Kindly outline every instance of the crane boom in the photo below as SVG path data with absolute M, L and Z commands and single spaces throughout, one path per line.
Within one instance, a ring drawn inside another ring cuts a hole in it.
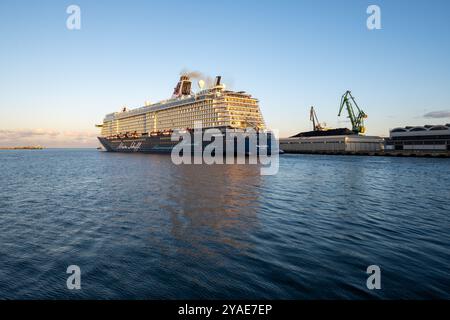
M 340 108 L 339 111 L 338 116 L 340 116 L 345 106 L 352 125 L 352 131 L 358 134 L 360 133 L 363 134 L 365 133 L 366 129 L 364 125 L 364 121 L 367 117 L 367 114 L 359 107 L 351 93 L 348 89 L 341 98 Z M 354 103 L 355 109 L 353 106 Z
M 316 131 L 320 131 L 322 129 L 316 113 L 313 106 L 311 106 L 310 113 L 310 121 L 312 121 L 313 125 L 313 130 Z
M 317 115 L 313 106 L 311 106 L 310 113 L 310 120 L 312 121 L 313 125 L 313 130 L 316 131 L 321 131 L 325 130 L 326 123 L 322 125 L 319 121 Z

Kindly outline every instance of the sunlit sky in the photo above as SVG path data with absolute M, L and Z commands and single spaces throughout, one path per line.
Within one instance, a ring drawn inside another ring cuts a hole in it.
M 320 120 L 331 126 L 351 126 L 346 118 L 337 118 L 340 97 L 348 88 L 352 91 L 358 103 L 369 116 L 366 122 L 369 134 L 387 136 L 389 129 L 397 126 L 450 123 L 450 1 L 364 1 L 264 1 L 258 0 L 230 1 L 53 1 L 0 0 L 0 145 L 39 144 L 50 147 L 97 147 L 95 124 L 101 123 L 105 114 L 119 110 L 121 106 L 139 107 L 147 100 L 154 102 L 169 98 L 182 70 L 197 70 L 211 76 L 221 75 L 229 88 L 249 92 L 260 100 L 260 106 L 268 127 L 280 130 L 281 137 L 311 129 L 309 107 L 315 105 Z M 66 7 L 76 3 L 81 9 L 81 30 L 67 30 L 66 25 Z M 371 3 L 381 7 L 381 30 L 368 30 L 366 9 Z M 431 112 L 434 117 L 424 117 Z

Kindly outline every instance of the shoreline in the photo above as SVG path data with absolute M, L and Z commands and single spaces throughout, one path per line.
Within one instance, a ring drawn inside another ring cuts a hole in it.
M 0 147 L 0 150 L 41 150 L 45 148 L 41 146 L 18 146 L 16 147 Z

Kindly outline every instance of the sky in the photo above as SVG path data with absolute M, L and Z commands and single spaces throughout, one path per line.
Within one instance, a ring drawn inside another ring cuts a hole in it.
M 366 134 L 388 136 L 389 129 L 400 126 L 450 123 L 450 1 L 315 0 L 286 0 L 166 1 L 44 0 L 38 1 L 0 0 L 0 146 L 38 144 L 48 147 L 94 147 L 99 145 L 96 138 L 99 132 L 93 125 L 101 123 L 105 114 L 117 111 L 125 105 L 130 108 L 142 106 L 145 101 L 156 101 L 169 98 L 182 70 L 195 70 L 211 76 L 221 75 L 228 88 L 247 91 L 260 100 L 260 107 L 268 127 L 279 130 L 281 138 L 310 129 L 309 108 L 314 104 L 320 121 L 331 127 L 350 127 L 348 119 L 337 116 L 341 94 L 350 89 L 359 105 L 368 114 Z M 65 12 L 69 5 L 78 5 L 81 10 L 81 30 L 69 30 L 66 25 L 69 14 Z M 369 15 L 366 11 L 369 5 L 378 5 L 381 11 L 381 30 L 368 30 L 366 23 Z

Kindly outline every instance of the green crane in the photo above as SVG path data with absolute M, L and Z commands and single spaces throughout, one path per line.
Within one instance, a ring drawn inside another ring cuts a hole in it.
M 364 134 L 366 130 L 364 125 L 364 121 L 367 117 L 367 115 L 364 111 L 360 109 L 350 91 L 347 90 L 344 94 L 341 99 L 340 107 L 338 116 L 340 117 L 345 104 L 348 113 L 348 117 L 352 124 L 352 131 L 358 134 Z M 354 103 L 355 109 L 353 106 Z

